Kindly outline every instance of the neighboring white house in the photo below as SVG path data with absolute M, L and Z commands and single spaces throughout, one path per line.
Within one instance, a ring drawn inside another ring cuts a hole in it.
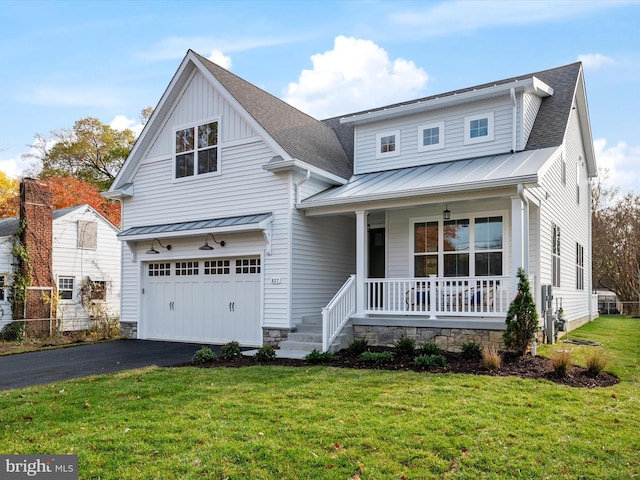
M 507 308 L 516 291 L 516 269 L 523 267 L 531 279 L 532 292 L 539 302 L 542 285 L 553 285 L 554 300 L 561 303 L 571 329 L 597 316 L 591 296 L 590 181 L 597 174 L 581 63 L 577 63 L 394 105 L 318 121 L 189 50 L 106 197 L 122 200 L 123 281 L 121 329 L 136 338 L 218 343 L 236 340 L 248 346 L 279 342 L 285 348 L 300 348 L 295 330 L 322 320 L 322 346 L 325 350 L 346 324 L 353 335 L 366 337 L 373 343 L 388 344 L 403 335 L 422 340 L 432 339 L 448 349 L 457 349 L 463 341 L 501 342 Z
M 57 317 L 63 331 L 83 329 L 88 327 L 90 319 L 98 313 L 104 313 L 111 317 L 118 317 L 120 307 L 121 247 L 117 237 L 118 229 L 88 204 L 53 211 L 52 237 L 52 270 L 58 295 Z M 15 260 L 12 251 L 19 224 L 19 218 L 0 219 L 0 281 L 4 287 L 0 291 L 0 328 L 11 320 L 12 316 L 9 292 L 12 281 Z M 83 291 L 86 298 L 83 305 Z M 40 245 L 44 250 L 48 246 Z M 32 256 L 38 252 L 30 252 Z

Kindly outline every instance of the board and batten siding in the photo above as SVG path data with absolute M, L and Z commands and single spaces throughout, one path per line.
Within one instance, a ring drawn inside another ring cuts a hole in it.
M 53 221 L 53 237 L 52 268 L 54 277 L 57 281 L 60 276 L 74 277 L 74 300 L 60 300 L 58 304 L 58 317 L 64 322 L 68 319 L 77 319 L 86 321 L 89 314 L 84 308 L 81 301 L 80 290 L 83 281 L 90 279 L 94 281 L 105 281 L 107 288 L 105 305 L 106 313 L 111 317 L 118 317 L 120 312 L 121 276 L 120 243 L 117 238 L 117 229 L 97 214 L 89 207 L 85 206 L 74 210 Z M 97 249 L 78 248 L 78 221 L 97 222 Z
M 290 182 L 287 175 L 278 175 L 266 171 L 261 167 L 272 158 L 273 153 L 262 140 L 226 147 L 221 145 L 220 160 L 221 174 L 183 179 L 176 181 L 173 177 L 173 156 L 161 158 L 146 159 L 138 170 L 134 180 L 134 196 L 125 200 L 123 230 L 135 226 L 166 224 L 195 220 L 210 219 L 265 213 L 273 213 L 271 255 L 264 255 L 262 269 L 264 281 L 263 326 L 288 328 L 289 324 L 289 297 L 287 287 L 289 283 L 290 239 Z M 132 279 L 140 276 L 140 266 L 129 265 L 124 268 L 129 284 L 123 294 L 123 321 L 136 321 L 139 314 L 138 299 L 141 285 L 138 278 L 136 286 Z M 265 252 L 266 245 L 261 235 L 254 248 L 254 253 Z M 231 247 L 235 240 L 233 235 L 226 235 L 225 254 L 232 251 Z M 138 241 L 138 253 L 146 251 L 149 245 Z M 124 252 L 125 264 L 129 255 L 125 246 Z M 279 283 L 271 283 L 272 278 L 279 278 Z
M 456 160 L 509 152 L 512 147 L 512 137 L 513 109 L 509 95 L 449 108 L 445 108 L 422 114 L 408 115 L 400 118 L 356 126 L 355 133 L 354 173 L 359 174 Z M 492 112 L 494 116 L 494 141 L 464 145 L 464 120 L 467 116 Z M 422 152 L 418 150 L 418 134 L 420 126 L 438 122 L 445 122 L 444 149 Z M 400 131 L 399 155 L 376 159 L 376 135 L 393 131 Z
M 219 129 L 219 144 L 223 147 L 225 142 L 236 141 L 255 137 L 256 133 L 251 127 L 231 106 L 223 97 L 200 72 L 196 72 L 186 85 L 171 113 L 166 120 L 164 125 L 157 135 L 145 157 L 156 157 L 174 154 L 175 144 L 175 129 L 211 119 L 220 118 Z
M 563 153 L 556 158 L 541 180 L 541 188 L 550 194 L 542 203 L 540 211 L 540 260 L 541 284 L 552 284 L 551 266 L 552 262 L 552 223 L 557 224 L 561 230 L 560 252 L 561 270 L 559 288 L 554 288 L 554 308 L 561 303 L 567 317 L 570 321 L 588 316 L 591 296 L 589 289 L 591 272 L 591 246 L 589 226 L 590 206 L 589 197 L 590 193 L 584 157 L 584 149 L 580 133 L 580 126 L 576 111 L 572 110 L 565 139 Z M 576 289 L 576 246 L 577 242 L 584 247 L 584 290 Z M 566 161 L 566 185 L 562 181 L 562 158 Z M 580 200 L 578 203 L 577 192 L 578 184 L 580 188 Z

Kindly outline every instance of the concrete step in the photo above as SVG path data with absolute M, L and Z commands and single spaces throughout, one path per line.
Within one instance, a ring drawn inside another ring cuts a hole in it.
M 308 353 L 312 352 L 315 349 L 320 351 L 322 347 L 322 342 L 303 342 L 292 340 L 285 340 L 279 344 L 280 348 L 286 350 L 304 351 Z
M 322 342 L 322 331 L 314 332 L 301 331 L 297 330 L 299 331 L 292 332 L 287 335 L 287 341 L 308 342 L 317 343 Z

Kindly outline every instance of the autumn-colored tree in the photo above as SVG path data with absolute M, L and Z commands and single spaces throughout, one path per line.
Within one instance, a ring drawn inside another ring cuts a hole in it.
M 64 128 L 50 132 L 49 138 L 36 133 L 31 152 L 24 156 L 35 160 L 41 167 L 39 177 L 44 180 L 54 176 L 68 177 L 72 176 L 97 185 L 102 190 L 108 189 L 134 144 L 136 135 L 130 129 L 116 130 L 92 117 L 77 120 L 72 128 Z
M 4 172 L 0 172 L 0 218 L 9 218 L 18 216 L 19 208 L 18 200 L 19 188 L 19 184 L 18 180 L 8 177 Z

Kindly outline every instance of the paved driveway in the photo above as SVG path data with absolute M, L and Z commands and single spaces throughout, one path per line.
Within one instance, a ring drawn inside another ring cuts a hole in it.
M 102 374 L 153 365 L 168 366 L 190 362 L 194 354 L 202 345 L 196 344 L 139 340 L 119 340 L 109 342 L 4 356 L 0 356 L 0 390 L 4 390 L 48 383 L 82 377 Z M 219 354 L 219 347 L 211 346 L 212 350 Z

